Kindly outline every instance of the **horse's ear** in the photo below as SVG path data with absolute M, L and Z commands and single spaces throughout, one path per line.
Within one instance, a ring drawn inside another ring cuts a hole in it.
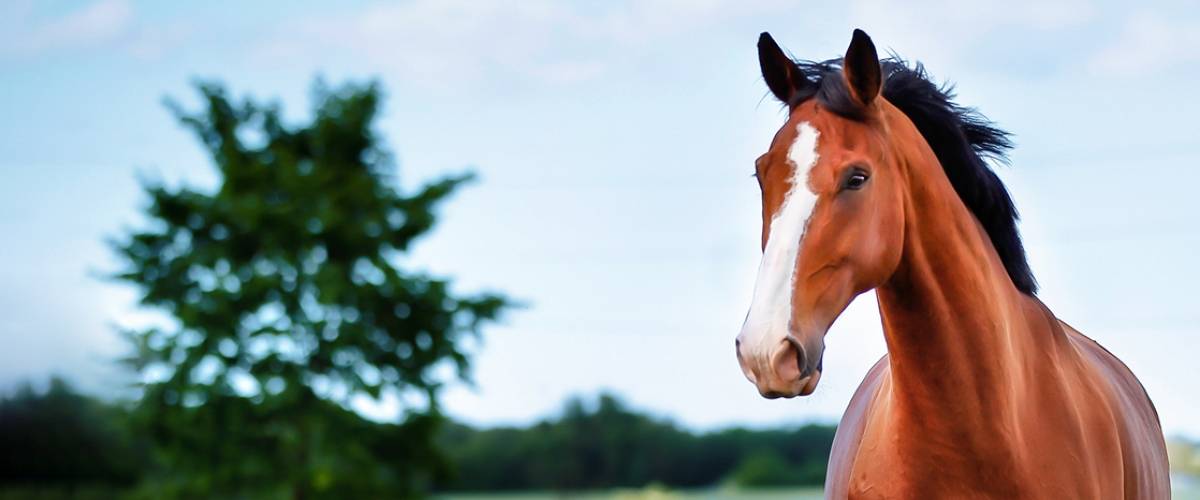
M 767 32 L 762 32 L 757 45 L 761 72 L 768 87 L 774 96 L 782 102 L 789 105 L 795 104 L 793 101 L 800 91 L 811 84 L 796 63 L 788 56 L 783 51 Z
M 870 37 L 860 29 L 855 29 L 849 46 L 846 52 L 843 63 L 843 71 L 851 92 L 862 105 L 867 106 L 877 97 L 881 89 L 881 68 L 876 49 Z

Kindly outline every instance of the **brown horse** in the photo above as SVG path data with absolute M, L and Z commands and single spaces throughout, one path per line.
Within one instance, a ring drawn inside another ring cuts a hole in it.
M 1006 135 L 975 112 L 952 103 L 949 89 L 932 84 L 922 68 L 896 59 L 879 60 L 871 39 L 857 29 L 843 61 L 793 62 L 765 32 L 758 43 L 762 74 L 771 92 L 789 108 L 789 117 L 755 167 L 762 194 L 762 260 L 751 306 L 736 346 L 743 372 L 766 398 L 812 394 L 820 378 L 825 332 L 856 295 L 876 289 L 888 354 L 871 369 L 850 403 L 838 429 L 826 479 L 827 498 L 1169 498 L 1168 460 L 1156 410 L 1132 372 L 1107 350 L 1056 318 L 1034 295 L 1036 288 L 1016 227 L 1017 213 L 1005 188 L 988 166 L 988 158 L 1000 160 L 1010 145 Z

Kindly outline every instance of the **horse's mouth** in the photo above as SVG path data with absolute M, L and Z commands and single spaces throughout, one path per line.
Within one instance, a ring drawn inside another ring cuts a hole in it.
M 821 371 L 818 369 L 811 374 L 796 381 L 786 391 L 774 390 L 760 390 L 760 394 L 766 399 L 791 398 L 811 395 L 815 390 L 821 377 Z

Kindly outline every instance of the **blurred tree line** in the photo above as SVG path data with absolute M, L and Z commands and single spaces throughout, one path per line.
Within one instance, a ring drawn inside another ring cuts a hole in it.
M 1168 440 L 1167 445 L 1170 464 L 1172 472 L 1181 475 L 1185 475 L 1195 479 L 1200 479 L 1200 441 L 1192 440 L 1180 437 Z
M 698 434 L 628 408 L 612 395 L 602 395 L 592 401 L 576 398 L 569 400 L 560 415 L 523 427 L 478 428 L 450 422 L 440 426 L 433 439 L 447 454 L 448 473 L 424 492 L 549 490 L 570 491 L 662 485 L 674 488 L 695 488 L 730 484 L 742 487 L 777 486 L 819 486 L 823 482 L 826 463 L 834 432 L 833 426 L 815 425 L 759 430 L 733 428 Z M 45 391 L 37 391 L 26 385 L 0 401 L 0 498 L 34 497 L 138 498 L 156 495 L 155 476 L 170 462 L 151 452 L 153 436 L 140 433 L 136 410 L 129 405 L 106 403 L 80 394 L 56 378 Z M 394 426 L 357 420 L 347 434 L 364 444 L 381 447 L 396 446 Z M 404 466 L 402 455 L 377 457 L 377 467 Z M 410 491 L 375 491 L 376 497 L 405 497 Z M 352 488 L 343 491 L 347 498 L 359 497 Z M 349 474 L 345 482 L 361 476 Z M 286 475 L 277 479 L 286 486 Z
M 829 425 L 808 425 L 783 429 L 756 430 L 733 428 L 699 434 L 681 428 L 671 422 L 634 411 L 610 394 L 602 394 L 592 403 L 576 397 L 568 401 L 561 415 L 526 427 L 505 427 L 478 429 L 459 424 L 449 426 L 439 439 L 456 469 L 451 481 L 439 485 L 444 489 L 481 491 L 504 490 L 577 490 L 640 487 L 655 483 L 678 488 L 697 488 L 729 483 L 745 487 L 774 486 L 818 486 L 822 484 L 835 428 Z
M 150 460 L 148 440 L 138 437 L 131 426 L 127 409 L 80 395 L 61 378 L 52 378 L 44 391 L 37 391 L 28 382 L 0 399 L 0 480 L 6 489 L 21 488 L 44 488 L 57 490 L 72 496 L 81 496 L 82 491 L 92 488 L 108 491 L 129 489 L 141 479 Z

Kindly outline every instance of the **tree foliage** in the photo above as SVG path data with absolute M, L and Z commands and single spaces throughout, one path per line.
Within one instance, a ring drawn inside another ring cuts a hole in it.
M 116 277 L 139 288 L 141 304 L 168 313 L 174 324 L 126 332 L 134 351 L 127 361 L 144 379 L 139 415 L 156 444 L 162 466 L 153 495 L 341 497 L 415 492 L 442 470 L 432 439 L 438 424 L 438 392 L 448 373 L 465 376 L 469 359 L 462 342 L 502 312 L 507 300 L 498 294 L 456 295 L 447 280 L 400 267 L 401 258 L 434 224 L 436 207 L 471 176 L 446 176 L 410 193 L 401 192 L 391 157 L 372 128 L 381 98 L 374 84 L 330 89 L 318 84 L 312 121 L 299 127 L 284 124 L 278 105 L 232 101 L 219 85 L 199 85 L 205 108 L 195 115 L 171 104 L 181 121 L 198 137 L 216 169 L 219 184 L 210 191 L 146 182 L 148 226 L 116 238 L 112 244 L 126 266 Z M 375 424 L 348 410 L 353 399 L 390 397 L 406 403 L 395 423 Z

